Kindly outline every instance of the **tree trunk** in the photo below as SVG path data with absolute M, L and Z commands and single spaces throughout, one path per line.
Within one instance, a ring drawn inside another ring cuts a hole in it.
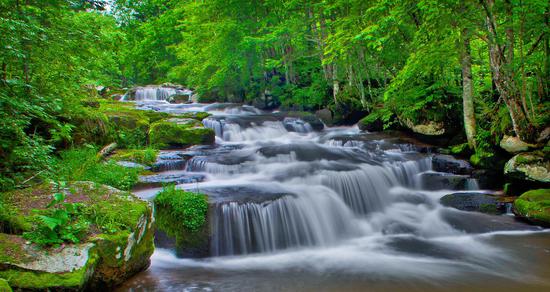
M 507 107 L 512 121 L 513 129 L 517 136 L 522 140 L 528 142 L 532 142 L 535 138 L 535 132 L 521 104 L 521 97 L 513 77 L 513 70 L 510 58 L 513 58 L 513 50 L 510 54 L 510 49 L 508 46 L 508 57 L 505 53 L 506 47 L 501 46 L 499 40 L 497 33 L 497 23 L 493 11 L 494 0 L 482 0 L 481 2 L 486 14 L 486 19 L 487 29 L 489 33 L 490 64 L 494 79 L 496 88 Z M 511 46 L 510 40 L 513 36 L 507 29 L 507 45 Z
M 461 51 L 462 79 L 463 93 L 463 113 L 465 132 L 470 149 L 476 149 L 476 144 L 475 138 L 476 134 L 476 124 L 474 103 L 472 75 L 471 68 L 471 61 L 470 38 L 468 29 L 466 28 L 462 30 Z
M 333 92 L 333 96 L 335 104 L 338 103 L 337 98 L 337 96 L 339 92 L 339 83 L 337 77 L 337 68 L 336 64 L 333 63 L 332 66 L 332 74 Z

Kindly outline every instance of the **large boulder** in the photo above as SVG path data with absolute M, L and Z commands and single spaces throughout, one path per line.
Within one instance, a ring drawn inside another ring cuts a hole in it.
M 466 161 L 458 159 L 450 155 L 437 154 L 432 157 L 432 166 L 435 171 L 442 172 L 458 174 L 471 174 L 473 169 L 471 165 Z
M 137 198 L 133 194 L 90 182 L 74 182 L 60 189 L 49 184 L 45 184 L 38 187 L 6 193 L 1 196 L 0 225 L 0 278 L 7 279 L 12 287 L 23 290 L 64 291 L 78 291 L 86 289 L 101 289 L 118 285 L 140 271 L 148 267 L 154 249 L 153 238 L 153 216 L 152 209 L 148 203 Z M 65 193 L 64 204 L 78 204 L 78 215 L 69 226 L 85 226 L 78 240 L 73 243 L 66 241 L 60 245 L 39 245 L 31 242 L 38 242 L 36 238 L 28 235 L 36 233 L 44 219 L 39 216 L 51 211 L 50 203 L 53 193 Z
M 550 226 L 550 189 L 539 189 L 537 190 L 533 190 L 523 193 L 519 198 L 515 200 L 514 205 L 514 213 L 518 216 L 522 218 L 526 219 L 536 224 L 539 224 L 545 226 Z
M 550 160 L 541 152 L 531 152 L 527 153 L 521 153 L 514 156 L 505 164 L 504 171 L 505 175 L 515 179 L 525 180 L 540 183 L 550 183 Z
M 409 129 L 413 132 L 419 134 L 427 136 L 441 136 L 447 134 L 444 125 L 444 123 L 440 122 L 428 121 L 424 123 L 415 124 L 415 123 L 408 119 L 400 119 L 402 125 Z
M 320 119 L 323 123 L 329 126 L 332 126 L 334 123 L 332 115 L 332 112 L 328 109 L 324 108 L 326 109 L 322 109 L 315 112 L 315 116 Z
M 175 148 L 182 148 L 200 144 L 212 144 L 215 140 L 215 134 L 212 129 L 203 127 L 197 120 L 191 119 L 170 118 L 172 119 L 163 120 L 152 124 L 149 133 L 149 139 L 151 144 L 164 149 Z
M 500 142 L 500 147 L 510 153 L 515 154 L 522 152 L 528 151 L 530 148 L 534 148 L 537 146 L 525 142 L 514 136 L 510 136 L 504 135 L 503 139 Z

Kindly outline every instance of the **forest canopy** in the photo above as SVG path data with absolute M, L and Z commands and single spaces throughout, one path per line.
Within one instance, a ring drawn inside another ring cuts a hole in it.
M 97 97 L 96 86 L 120 89 L 134 86 L 167 82 L 182 84 L 198 92 L 202 101 L 219 101 L 251 103 L 263 107 L 310 111 L 329 108 L 337 123 L 355 123 L 362 117 L 383 123 L 386 129 L 398 124 L 442 123 L 459 129 L 459 142 L 466 142 L 478 159 L 488 158 L 504 134 L 513 135 L 534 143 L 539 132 L 549 124 L 550 37 L 549 24 L 549 2 L 545 0 L 442 0 L 407 1 L 403 0 L 363 1 L 359 0 L 327 0 L 323 1 L 281 0 L 254 1 L 234 0 L 185 1 L 181 0 L 5 0 L 0 3 L 1 80 L 0 85 L 0 164 L 2 189 L 13 188 L 44 169 L 51 169 L 56 153 L 77 143 L 75 136 L 81 126 L 98 115 L 82 102 Z

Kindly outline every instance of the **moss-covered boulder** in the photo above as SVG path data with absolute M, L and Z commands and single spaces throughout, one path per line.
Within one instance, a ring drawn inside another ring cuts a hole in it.
M 137 198 L 133 194 L 90 182 L 76 182 L 59 189 L 48 183 L 31 189 L 20 190 L 2 194 L 0 200 L 3 207 L 0 217 L 2 229 L 0 235 L 0 277 L 6 279 L 14 289 L 53 291 L 58 290 L 70 290 L 97 289 L 118 285 L 136 273 L 148 267 L 154 249 L 153 238 L 153 224 L 152 209 L 148 203 Z M 44 219 L 40 217 L 52 207 L 48 207 L 54 193 L 65 193 L 64 204 L 78 204 L 78 211 L 72 226 L 87 226 L 74 243 L 67 241 L 60 245 L 35 245 L 35 237 L 26 236 L 37 231 Z
M 543 153 L 539 151 L 540 152 L 521 153 L 513 157 L 505 164 L 504 171 L 505 175 L 515 179 L 525 180 L 540 183 L 550 183 L 550 160 Z
M 523 193 L 519 198 L 515 200 L 514 205 L 514 213 L 518 216 L 526 219 L 534 223 L 546 226 L 550 226 L 550 189 L 539 189 L 537 190 L 533 190 Z
M 199 144 L 212 144 L 215 140 L 215 135 L 213 130 L 202 126 L 196 119 L 190 119 L 173 118 L 164 120 L 152 124 L 149 133 L 149 139 L 152 145 L 157 147 L 166 149 L 171 148 L 182 148 Z
M 194 257 L 204 257 L 210 254 L 209 245 L 208 210 L 209 209 L 207 196 L 203 194 L 190 192 L 176 189 L 173 185 L 165 188 L 157 196 L 154 200 L 156 213 L 156 220 L 159 230 L 175 240 L 175 248 L 179 256 Z

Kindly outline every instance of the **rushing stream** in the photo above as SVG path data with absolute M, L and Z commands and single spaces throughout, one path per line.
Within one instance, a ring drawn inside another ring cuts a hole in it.
M 163 152 L 162 157 L 171 162 L 158 174 L 162 179 L 181 182 L 177 187 L 209 194 L 212 206 L 209 221 L 211 234 L 207 257 L 182 257 L 169 245 L 158 244 L 151 267 L 120 287 L 120 291 L 392 291 L 460 290 L 509 291 L 525 290 L 542 291 L 550 288 L 550 233 L 515 220 L 511 215 L 489 215 L 473 212 L 466 212 L 442 206 L 438 200 L 443 196 L 460 190 L 479 191 L 477 181 L 465 175 L 442 173 L 434 170 L 429 148 L 410 143 L 406 138 L 374 133 L 361 133 L 356 127 L 335 127 L 316 131 L 314 126 L 300 119 L 277 113 L 265 113 L 253 107 L 224 104 L 172 104 L 152 102 L 138 102 L 138 107 L 174 113 L 192 111 L 207 111 L 213 114 L 202 123 L 216 132 L 216 145 L 195 147 L 185 150 Z M 135 192 L 142 197 L 150 200 L 161 188 L 151 188 Z M 446 184 L 451 177 L 454 184 Z

